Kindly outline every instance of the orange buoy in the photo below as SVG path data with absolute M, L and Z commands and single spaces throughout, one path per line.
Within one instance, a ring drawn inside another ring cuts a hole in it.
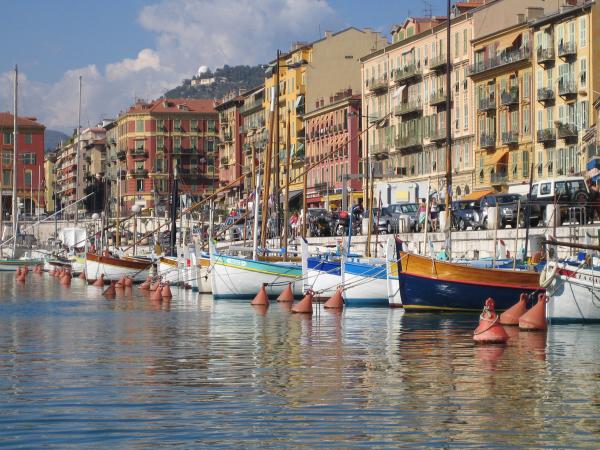
M 149 290 L 151 291 L 155 291 L 159 288 L 160 282 L 160 280 L 158 279 L 154 282 L 156 283 L 151 284 Z
M 55 269 L 53 268 L 48 272 L 49 276 L 54 276 L 55 274 Z
M 498 317 L 495 311 L 495 305 L 493 300 L 490 296 L 485 302 L 483 310 L 480 316 L 479 324 L 474 333 L 473 338 L 476 343 L 491 343 L 495 344 L 504 343 L 510 338 L 502 326 L 499 322 Z
M 139 287 L 140 290 L 149 290 L 151 282 L 148 278 L 147 280 L 140 284 Z
M 519 319 L 519 329 L 526 331 L 547 330 L 547 324 L 545 308 L 547 301 L 547 296 L 543 293 L 538 295 L 537 303 Z
M 15 273 L 15 278 L 19 278 L 21 275 L 21 267 L 17 267 L 17 269 Z
M 251 305 L 258 315 L 265 316 L 268 310 L 268 305 L 264 305 L 260 304 L 262 305 Z M 283 303 L 288 303 L 289 305 L 289 302 L 285 302 Z
M 172 298 L 172 294 L 169 283 L 167 282 L 165 282 L 160 291 L 162 299 L 163 298 Z
M 292 287 L 292 283 L 290 282 L 287 287 L 283 290 L 276 300 L 278 302 L 292 302 L 294 301 L 294 297 Z
M 62 276 L 59 283 L 65 286 L 70 286 L 72 277 L 71 276 L 70 272 L 66 271 L 64 275 Z
M 102 273 L 99 278 L 94 281 L 93 286 L 102 287 L 104 286 L 104 276 Z
M 106 297 L 113 298 L 116 296 L 116 283 L 115 281 L 111 281 L 109 287 L 104 291 L 102 295 Z
M 300 302 L 292 306 L 291 310 L 293 313 L 312 314 L 313 312 L 312 302 L 314 294 L 312 290 L 309 289 L 303 298 Z
M 507 326 L 519 326 L 519 319 L 527 310 L 526 306 L 527 294 L 522 292 L 520 295 L 519 301 L 514 305 L 500 315 L 500 324 Z
M 118 288 L 124 288 L 125 286 L 125 277 L 122 277 L 116 282 L 115 287 Z
M 25 268 L 23 269 L 25 274 L 27 274 L 29 272 L 29 268 L 27 265 L 23 267 Z
M 334 294 L 325 302 L 324 307 L 324 308 L 337 309 L 342 309 L 344 305 L 344 302 L 342 294 L 342 289 L 338 288 Z
M 133 279 L 128 276 L 127 275 L 124 279 L 124 285 L 127 287 L 132 287 L 133 285 Z
M 86 280 L 86 276 L 84 271 L 83 271 L 79 274 L 78 278 L 85 281 Z
M 254 298 L 251 303 L 251 305 L 269 305 L 269 301 L 268 296 L 266 290 L 266 283 L 263 283 L 259 291 Z
M 154 301 L 162 301 L 162 297 L 163 299 L 161 292 L 162 289 L 160 285 L 157 288 L 152 291 L 150 295 L 150 299 Z

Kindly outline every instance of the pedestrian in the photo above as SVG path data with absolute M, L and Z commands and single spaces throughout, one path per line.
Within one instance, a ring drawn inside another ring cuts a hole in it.
M 427 210 L 425 198 L 422 198 L 419 205 L 418 212 L 418 222 L 417 227 L 419 232 L 424 223 L 425 225 L 427 214 Z
M 437 231 L 439 222 L 438 218 L 439 216 L 439 207 L 436 198 L 433 198 L 431 203 L 430 212 L 432 231 Z
M 297 235 L 297 229 L 299 221 L 299 216 L 297 211 L 294 211 L 294 212 L 290 218 L 290 225 L 292 232 L 292 239 L 295 239 Z

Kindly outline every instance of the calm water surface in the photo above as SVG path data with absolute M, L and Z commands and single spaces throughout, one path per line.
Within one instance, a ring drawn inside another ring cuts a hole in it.
M 322 311 L 311 319 L 291 314 L 280 305 L 273 303 L 264 315 L 244 302 L 213 301 L 211 297 L 175 290 L 171 303 L 153 303 L 136 289 L 111 301 L 101 297 L 100 290 L 73 279 L 72 288 L 65 288 L 47 276 L 30 275 L 27 286 L 16 285 L 12 274 L 1 273 L 0 284 L 0 445 L 19 447 L 146 447 L 160 445 L 191 447 L 261 448 L 436 447 L 600 447 L 600 326 L 556 326 L 546 334 L 517 332 L 507 347 L 475 347 L 470 339 L 478 316 L 420 314 L 406 315 L 400 310 L 357 308 L 339 314 Z

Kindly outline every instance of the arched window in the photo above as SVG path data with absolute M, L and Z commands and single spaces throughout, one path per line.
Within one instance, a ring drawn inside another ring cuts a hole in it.
M 456 192 L 456 196 L 459 197 L 461 196 L 461 190 L 460 186 L 457 186 Z
M 468 195 L 470 192 L 469 186 L 467 185 L 465 185 L 464 190 L 465 195 Z

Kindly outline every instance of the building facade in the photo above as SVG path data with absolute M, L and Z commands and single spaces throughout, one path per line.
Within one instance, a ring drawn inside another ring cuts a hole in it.
M 259 168 L 259 164 L 263 158 L 268 139 L 268 132 L 266 128 L 265 112 L 263 107 L 264 95 L 264 87 L 260 86 L 246 92 L 242 95 L 243 99 L 243 104 L 240 111 L 242 124 L 240 131 L 241 136 L 242 148 L 243 172 L 251 174 L 244 179 L 244 191 L 247 193 L 252 192 L 256 186 L 256 176 Z
M 17 195 L 20 205 L 20 213 L 37 214 L 36 208 L 44 208 L 44 133 L 45 127 L 32 117 L 17 117 L 18 130 L 17 143 L 18 150 L 17 161 L 13 161 L 14 123 L 14 115 L 8 112 L 0 113 L 0 172 L 1 176 L 0 183 L 0 195 L 2 195 L 2 212 L 5 218 L 12 214 L 13 188 L 13 174 L 16 169 L 17 181 Z
M 117 158 L 118 162 L 112 173 L 125 175 L 121 181 L 117 176 L 117 191 L 123 206 L 123 213 L 128 214 L 134 205 L 154 209 L 159 214 L 166 213 L 170 190 L 174 179 L 178 180 L 180 193 L 190 196 L 193 201 L 215 190 L 217 181 L 214 163 L 218 136 L 218 119 L 212 100 L 200 99 L 160 99 L 149 102 L 139 101 L 116 119 L 118 129 L 110 134 L 109 143 L 113 146 L 112 139 L 116 140 Z
M 307 178 L 307 207 L 335 207 L 339 208 L 356 203 L 363 198 L 362 187 L 362 177 L 359 171 L 360 153 L 360 115 L 361 101 L 360 94 L 352 95 L 351 89 L 333 95 L 326 104 L 304 115 L 306 132 L 306 166 L 314 167 L 309 172 Z M 346 182 L 346 193 L 342 187 Z M 342 199 L 345 192 L 347 199 Z

